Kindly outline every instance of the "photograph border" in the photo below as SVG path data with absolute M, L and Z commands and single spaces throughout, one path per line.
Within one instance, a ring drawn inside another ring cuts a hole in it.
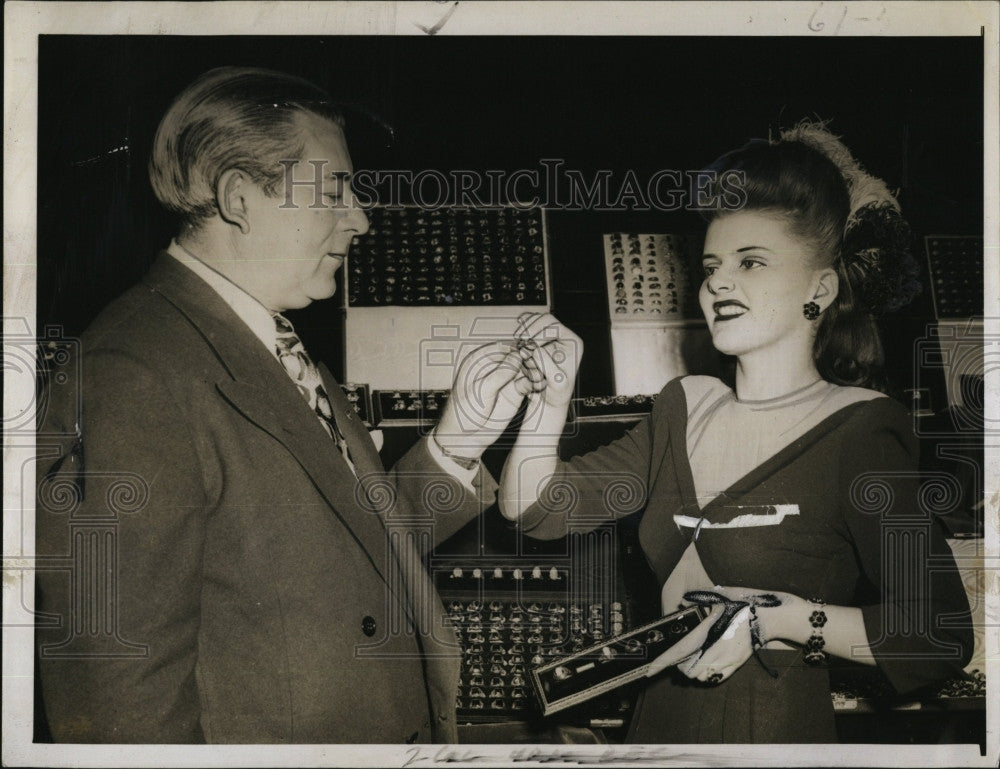
M 8 370 L 8 353 L 16 357 L 18 339 L 39 338 L 36 322 L 38 35 L 160 34 L 167 35 L 475 35 L 850 36 L 981 36 L 984 54 L 984 333 L 988 339 L 1000 334 L 1000 136 L 998 102 L 1000 4 L 984 0 L 975 2 L 473 2 L 454 2 L 57 2 L 8 2 L 4 7 L 4 363 L 4 423 L 35 396 L 34 370 Z M 193 746 L 89 745 L 33 744 L 33 627 L 17 619 L 31 617 L 34 589 L 34 498 L 24 480 L 33 478 L 34 436 L 4 432 L 3 669 L 3 764 L 10 766 L 353 766 L 617 764 L 661 766 L 727 765 L 836 766 L 996 766 L 1000 752 L 996 707 L 987 709 L 987 752 L 981 757 L 977 745 L 838 745 L 835 750 L 793 745 L 545 746 L 497 745 L 406 746 L 312 745 L 274 746 L 218 745 Z M 986 433 L 985 549 L 987 610 L 987 702 L 1000 702 L 1000 578 L 1000 483 L 1000 441 Z M 986 368 L 985 424 L 1000 421 L 1000 367 Z

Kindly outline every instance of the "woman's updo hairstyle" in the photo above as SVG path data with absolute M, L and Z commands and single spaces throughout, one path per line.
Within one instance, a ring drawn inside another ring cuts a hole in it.
M 832 383 L 885 389 L 882 371 L 883 353 L 875 318 L 904 306 L 920 291 L 916 264 L 910 252 L 911 233 L 900 213 L 899 204 L 882 181 L 866 173 L 839 139 L 828 132 L 823 123 L 803 122 L 770 140 L 756 139 L 718 159 L 707 168 L 715 180 L 705 191 L 711 207 L 701 209 L 708 221 L 742 209 L 772 213 L 786 221 L 790 232 L 811 245 L 820 266 L 836 268 L 839 278 L 838 296 L 820 317 L 812 353 L 820 375 Z

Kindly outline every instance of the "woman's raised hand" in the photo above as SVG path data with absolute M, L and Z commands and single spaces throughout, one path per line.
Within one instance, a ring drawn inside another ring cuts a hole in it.
M 563 408 L 568 406 L 573 394 L 579 365 L 583 352 L 583 341 L 550 313 L 523 313 L 518 319 L 516 341 L 522 360 L 522 369 L 531 384 L 530 397 L 543 399 L 546 405 Z

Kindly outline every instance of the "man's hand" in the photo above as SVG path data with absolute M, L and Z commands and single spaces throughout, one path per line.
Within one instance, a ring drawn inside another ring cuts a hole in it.
M 531 391 L 533 385 L 522 364 L 523 360 L 517 345 L 513 341 L 489 343 L 476 348 L 466 355 L 459 365 L 447 404 L 434 431 L 434 438 L 445 451 L 462 457 L 477 458 L 496 440 L 519 410 L 525 395 Z
M 527 395 L 534 403 L 553 408 L 564 414 L 572 396 L 583 345 L 579 338 L 550 314 L 524 313 L 519 317 L 515 338 L 509 341 L 490 343 L 477 348 L 464 357 L 457 370 L 448 403 L 434 432 L 434 438 L 447 453 L 466 458 L 477 458 L 497 439 L 520 409 Z

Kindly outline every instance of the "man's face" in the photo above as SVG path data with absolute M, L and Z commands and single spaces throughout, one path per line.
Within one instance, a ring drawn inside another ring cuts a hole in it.
M 368 231 L 368 219 L 354 196 L 350 183 L 353 168 L 342 129 L 333 122 L 308 114 L 299 117 L 304 139 L 302 158 L 286 171 L 285 182 L 272 197 L 253 185 L 249 193 L 250 231 L 246 240 L 245 289 L 271 310 L 279 311 L 304 307 L 313 301 L 331 297 L 336 291 L 335 273 L 344 262 L 353 238 Z M 316 186 L 321 174 L 323 184 Z

